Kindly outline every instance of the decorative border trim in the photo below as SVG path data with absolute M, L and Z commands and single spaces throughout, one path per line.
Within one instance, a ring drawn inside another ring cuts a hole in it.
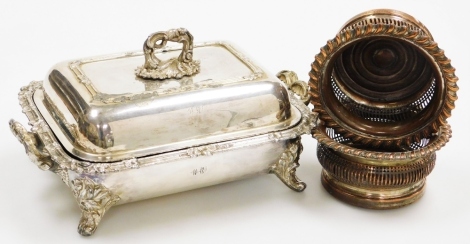
M 69 156 L 64 150 L 53 134 L 51 130 L 40 114 L 33 100 L 33 94 L 38 89 L 42 89 L 42 81 L 33 81 L 29 85 L 22 88 L 19 94 L 19 100 L 23 111 L 27 116 L 32 127 L 32 132 L 37 134 L 38 138 L 44 143 L 44 151 L 49 154 L 57 169 L 61 169 L 58 173 L 64 181 L 63 171 L 71 170 L 78 173 L 95 174 L 103 174 L 133 169 L 137 169 L 142 167 L 179 160 L 183 158 L 188 158 L 200 156 L 209 156 L 216 153 L 251 146 L 259 145 L 273 141 L 292 139 L 298 137 L 303 134 L 311 132 L 315 128 L 318 118 L 315 113 L 312 114 L 306 106 L 296 98 L 292 92 L 289 92 L 290 99 L 291 104 L 297 108 L 302 114 L 302 118 L 300 122 L 292 128 L 278 132 L 274 132 L 257 136 L 218 143 L 181 150 L 140 158 L 131 158 L 117 162 L 99 163 L 94 163 L 75 159 Z

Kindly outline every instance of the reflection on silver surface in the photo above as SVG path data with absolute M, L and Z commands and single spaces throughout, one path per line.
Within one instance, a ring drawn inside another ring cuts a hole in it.
M 78 228 L 79 234 L 87 236 L 93 234 L 105 214 L 112 206 L 241 179 L 259 174 L 273 173 L 293 191 L 302 192 L 307 186 L 295 176 L 302 150 L 301 135 L 311 132 L 319 122 L 317 113 L 311 113 L 308 107 L 295 96 L 305 99 L 306 84 L 299 81 L 283 83 L 276 77 L 262 70 L 230 45 L 220 42 L 204 43 L 193 46 L 191 35 L 185 35 L 183 42 L 187 50 L 175 59 L 182 47 L 166 47 L 166 40 L 177 40 L 184 30 L 155 33 L 158 38 L 163 37 L 161 43 L 150 37 L 150 47 L 157 45 L 150 53 L 144 50 L 151 62 L 141 66 L 144 58 L 142 53 L 134 52 L 83 59 L 59 63 L 52 68 L 44 81 L 35 81 L 22 88 L 19 94 L 20 104 L 32 127 L 30 131 L 14 120 L 10 120 L 10 128 L 34 163 L 42 169 L 55 172 L 72 191 L 82 213 Z M 197 72 L 189 74 L 187 69 L 179 66 L 179 61 L 191 60 L 193 52 L 197 59 Z M 180 79 L 160 79 L 171 77 Z
M 309 111 L 308 107 L 296 98 L 292 92 L 288 92 L 290 103 L 301 116 L 300 122 L 293 126 L 284 130 L 274 131 L 259 135 L 217 142 L 138 158 L 132 157 L 114 162 L 90 162 L 75 158 L 65 151 L 63 146 L 43 118 L 33 100 L 33 96 L 42 92 L 42 82 L 32 82 L 29 86 L 22 88 L 19 97 L 20 103 L 32 127 L 30 132 L 16 121 L 10 120 L 10 126 L 13 133 L 25 147 L 26 151 L 41 169 L 47 169 L 57 174 L 72 191 L 82 212 L 78 228 L 79 233 L 83 235 L 91 235 L 96 229 L 106 211 L 114 205 L 126 203 L 241 179 L 259 174 L 272 173 L 279 177 L 282 182 L 295 191 L 303 191 L 307 185 L 298 179 L 295 173 L 302 148 L 300 141 L 300 136 L 311 132 L 318 123 L 318 115 Z M 64 116 L 60 111 L 54 110 L 54 116 Z M 75 126 L 69 125 L 63 125 L 72 131 Z
M 247 137 L 288 128 L 298 123 L 301 117 L 296 109 L 291 108 L 286 87 L 276 78 L 264 72 L 231 46 L 224 43 L 205 43 L 194 46 L 194 54 L 201 62 L 201 69 L 198 74 L 180 79 L 159 80 L 155 81 L 136 78 L 133 70 L 144 59 L 141 53 L 127 53 L 60 63 L 52 68 L 44 84 L 44 90 L 38 89 L 34 95 L 35 104 L 67 151 L 80 158 L 96 162 L 110 162 L 132 157 L 137 157 L 199 145 L 232 139 Z M 179 46 L 160 50 L 162 58 L 168 58 L 180 53 Z

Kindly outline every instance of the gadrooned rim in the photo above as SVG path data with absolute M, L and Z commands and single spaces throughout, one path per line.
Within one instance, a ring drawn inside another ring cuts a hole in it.
M 372 151 L 353 147 L 336 141 L 327 134 L 325 125 L 321 125 L 316 128 L 312 136 L 317 139 L 317 142 L 322 144 L 326 147 L 331 149 L 336 152 L 353 157 L 375 160 L 387 160 L 399 162 L 416 159 L 428 156 L 434 153 L 444 146 L 449 140 L 452 134 L 451 128 L 449 124 L 445 123 L 446 124 L 440 127 L 438 132 L 426 146 L 415 150 L 410 150 L 394 152 Z
M 458 78 L 454 75 L 455 70 L 451 65 L 450 60 L 444 55 L 444 51 L 438 47 L 431 37 L 425 34 L 422 30 L 413 28 L 403 25 L 397 26 L 393 24 L 385 24 L 380 22 L 376 24 L 370 23 L 366 25 L 356 25 L 348 27 L 339 32 L 335 38 L 328 41 L 326 45 L 320 49 L 320 53 L 316 55 L 311 67 L 309 84 L 310 88 L 311 102 L 314 106 L 314 112 L 318 112 L 321 120 L 325 122 L 326 126 L 333 128 L 344 137 L 349 138 L 354 142 L 374 147 L 410 145 L 414 142 L 418 142 L 424 137 L 428 137 L 438 130 L 442 126 L 447 124 L 446 120 L 451 114 L 451 110 L 455 107 L 454 103 L 457 99 L 456 93 L 458 89 L 457 83 Z M 443 83 L 442 90 L 443 98 L 441 103 L 435 113 L 436 115 L 434 121 L 430 121 L 417 131 L 412 131 L 405 135 L 397 137 L 386 137 L 374 136 L 363 133 L 350 128 L 346 128 L 341 125 L 342 121 L 336 121 L 327 111 L 327 104 L 323 104 L 322 99 L 322 95 L 320 91 L 322 82 L 326 82 L 329 78 L 327 72 L 332 59 L 341 50 L 350 44 L 356 41 L 373 36 L 391 37 L 400 39 L 414 45 L 427 54 L 437 68 Z

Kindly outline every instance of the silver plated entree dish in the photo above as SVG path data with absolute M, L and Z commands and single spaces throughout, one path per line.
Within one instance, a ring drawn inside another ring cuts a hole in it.
M 185 28 L 152 33 L 144 43 L 143 52 L 130 52 L 72 60 L 59 63 L 52 67 L 43 81 L 33 81 L 19 92 L 20 105 L 28 118 L 32 129 L 28 130 L 12 119 L 9 126 L 14 134 L 24 146 L 29 157 L 40 169 L 55 172 L 72 191 L 82 212 L 78 228 L 80 234 L 89 235 L 93 234 L 106 211 L 112 206 L 226 182 L 266 173 L 274 173 L 287 186 L 296 191 L 303 191 L 306 185 L 294 175 L 302 148 L 300 140 L 301 135 L 311 133 L 317 122 L 317 115 L 311 112 L 305 104 L 310 99 L 301 97 L 309 90 L 304 83 L 283 79 L 283 73 L 278 74 L 279 78 L 266 72 L 230 44 L 223 42 L 210 42 L 193 44 L 193 36 Z M 173 41 L 176 45 L 166 45 Z

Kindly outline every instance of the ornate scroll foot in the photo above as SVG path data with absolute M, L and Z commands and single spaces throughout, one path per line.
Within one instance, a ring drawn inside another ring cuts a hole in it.
M 293 139 L 288 142 L 286 150 L 282 153 L 281 157 L 278 162 L 271 167 L 270 173 L 274 173 L 283 183 L 293 190 L 299 192 L 303 191 L 306 187 L 305 183 L 299 180 L 295 173 L 296 173 L 296 168 L 300 166 L 298 162 L 300 154 L 303 149 L 300 137 Z
M 78 233 L 84 236 L 89 236 L 93 234 L 106 211 L 120 200 L 119 196 L 114 195 L 110 190 L 88 178 L 77 178 L 70 183 L 75 197 L 82 212 L 82 215 L 78 227 Z

